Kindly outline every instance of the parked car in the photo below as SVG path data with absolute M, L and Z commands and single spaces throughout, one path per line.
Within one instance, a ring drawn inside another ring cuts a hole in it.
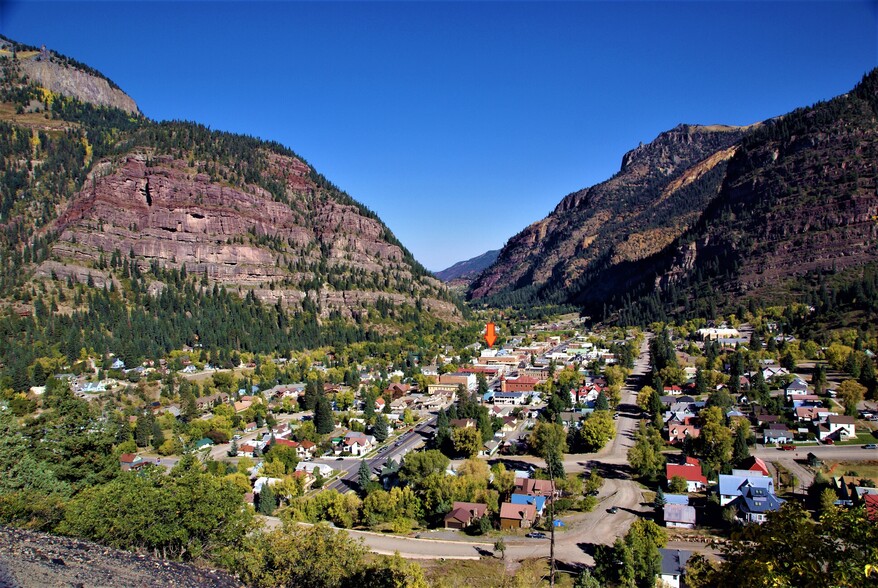
M 781 446 L 781 449 L 785 451 L 791 451 L 795 449 L 795 446 L 793 445 L 787 444 Z
M 618 507 L 614 506 L 614 507 L 609 508 L 607 512 L 611 514 L 616 514 L 618 511 Z
M 865 449 L 878 449 L 878 444 L 867 444 L 862 447 Z
M 543 539 L 547 538 L 546 537 L 545 533 L 541 532 L 530 532 L 525 535 L 528 538 Z

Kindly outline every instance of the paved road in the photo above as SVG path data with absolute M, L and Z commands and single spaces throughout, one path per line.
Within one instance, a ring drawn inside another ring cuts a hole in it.
M 391 459 L 399 463 L 406 453 L 425 443 L 431 437 L 438 415 L 432 415 L 430 418 L 416 425 L 412 431 L 404 433 L 393 442 L 383 447 L 377 455 L 366 459 L 373 474 L 379 474 L 384 467 Z M 358 481 L 360 462 L 360 458 L 345 458 L 341 460 L 331 458 L 327 459 L 315 459 L 316 463 L 324 463 L 337 470 L 343 470 L 343 474 L 326 487 L 329 489 L 334 489 L 340 492 L 359 489 Z
M 793 451 L 784 451 L 772 446 L 757 445 L 750 453 L 768 462 L 778 463 L 796 476 L 799 480 L 801 487 L 807 488 L 813 483 L 814 473 L 806 467 L 807 453 L 812 453 L 819 459 L 825 461 L 863 461 L 878 460 L 878 449 L 863 449 L 862 445 L 834 445 L 802 446 Z
M 574 564 L 593 564 L 592 554 L 595 544 L 611 544 L 616 538 L 625 534 L 630 524 L 640 516 L 650 516 L 653 512 L 653 508 L 641 504 L 642 497 L 640 487 L 631 480 L 627 460 L 627 450 L 633 443 L 633 432 L 637 424 L 639 411 L 636 407 L 636 395 L 649 368 L 647 339 L 642 348 L 631 377 L 623 390 L 620 416 L 617 422 L 617 437 L 606 447 L 595 454 L 572 454 L 565 456 L 565 469 L 570 473 L 596 469 L 607 479 L 599 495 L 600 506 L 590 513 L 582 513 L 565 517 L 566 527 L 556 533 L 556 556 L 558 560 Z M 465 541 L 446 541 L 406 538 L 370 533 L 350 532 L 357 537 L 361 537 L 372 550 L 378 552 L 398 552 L 404 557 L 417 558 L 467 558 L 491 553 L 492 543 Z M 534 557 L 547 557 L 549 553 L 549 540 L 506 537 L 506 560 L 516 561 Z M 515 457 L 515 461 L 543 465 L 539 458 Z M 617 514 L 609 514 L 608 509 L 614 506 L 618 508 Z
M 643 505 L 640 487 L 631 479 L 627 459 L 627 450 L 633 443 L 633 432 L 637 425 L 640 411 L 636 406 L 636 393 L 642 385 L 649 368 L 647 338 L 642 348 L 631 377 L 623 390 L 616 438 L 599 452 L 591 454 L 570 454 L 565 456 L 565 469 L 571 473 L 595 469 L 606 479 L 598 497 L 601 504 L 592 512 L 575 514 L 564 518 L 566 527 L 557 532 L 555 549 L 557 560 L 573 564 L 592 564 L 593 547 L 598 544 L 611 544 L 618 537 L 624 535 L 632 522 L 641 516 L 652 516 L 653 510 L 650 505 Z M 493 554 L 493 541 L 469 541 L 461 534 L 461 541 L 422 539 L 355 531 L 348 531 L 353 537 L 361 539 L 375 553 L 399 553 L 404 557 L 414 559 L 470 559 Z M 549 555 L 549 540 L 518 537 L 506 537 L 506 558 L 511 562 Z M 404 451 L 419 443 L 435 421 L 433 417 L 406 435 L 400 446 L 394 447 L 385 454 L 368 460 L 374 471 L 391 458 L 397 459 Z M 336 482 L 343 488 L 350 484 L 353 488 L 360 460 L 351 460 L 353 472 L 346 481 Z M 538 458 L 523 456 L 512 459 L 517 462 L 544 465 Z M 269 516 L 266 520 L 269 527 L 280 525 L 278 519 Z M 615 506 L 619 511 L 613 515 L 607 511 Z

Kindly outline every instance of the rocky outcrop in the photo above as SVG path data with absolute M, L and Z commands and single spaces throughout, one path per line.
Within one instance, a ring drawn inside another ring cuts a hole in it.
M 53 55 L 44 53 L 42 57 L 39 55 L 18 59 L 22 72 L 38 85 L 52 92 L 75 98 L 95 105 L 116 108 L 132 114 L 138 114 L 139 110 L 134 100 L 120 89 L 112 86 L 108 80 L 63 62 L 59 62 Z
M 162 560 L 147 556 L 108 548 L 92 542 L 0 526 L 0 588 L 41 588 L 78 586 L 85 587 L 124 588 L 144 586 L 202 588 L 237 588 L 244 585 L 233 576 L 223 571 L 199 568 L 195 566 Z
M 603 271 L 621 261 L 638 261 L 658 252 L 684 233 L 718 190 L 716 168 L 725 166 L 736 145 L 749 130 L 743 127 L 681 125 L 660 135 L 656 139 L 625 154 L 620 171 L 608 181 L 566 196 L 546 219 L 533 224 L 509 240 L 494 265 L 483 272 L 473 283 L 469 292 L 470 297 L 476 299 L 502 294 L 508 295 L 527 288 L 530 297 L 565 301 L 577 295 L 585 280 L 589 280 L 589 291 L 598 293 L 593 284 L 600 272 L 599 289 L 619 288 L 628 280 L 629 276 L 611 276 Z
M 84 282 L 89 279 L 99 288 L 110 280 L 119 281 L 122 262 L 136 264 L 145 271 L 154 263 L 165 268 L 180 268 L 243 293 L 251 290 L 263 301 L 298 307 L 309 293 L 325 316 L 334 311 L 350 318 L 382 298 L 395 304 L 416 303 L 442 317 L 457 319 L 460 311 L 439 296 L 445 289 L 437 279 L 415 273 L 410 258 L 398 244 L 387 240 L 388 230 L 376 217 L 364 215 L 361 208 L 319 188 L 310 178 L 310 168 L 298 159 L 267 152 L 268 174 L 283 180 L 287 202 L 278 201 L 271 192 L 255 184 L 232 185 L 197 171 L 198 164 L 145 150 L 96 165 L 86 185 L 48 229 L 57 234 L 50 257 L 37 268 L 37 277 L 55 276 Z

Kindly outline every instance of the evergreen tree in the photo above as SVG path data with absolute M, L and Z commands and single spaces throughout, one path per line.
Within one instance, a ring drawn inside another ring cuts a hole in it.
M 239 449 L 238 445 L 237 440 L 233 439 L 231 443 L 230 448 L 228 452 L 228 456 L 231 457 L 237 457 L 238 455 Z
M 609 410 L 609 403 L 603 391 L 601 391 L 598 395 L 595 402 L 595 410 Z
M 696 371 L 695 382 L 695 394 L 700 395 L 707 394 L 709 390 L 706 377 L 702 368 L 698 367 Z
M 323 435 L 331 433 L 335 428 L 334 417 L 329 400 L 325 396 L 321 395 L 317 402 L 315 410 L 315 424 L 317 433 Z
M 135 442 L 138 447 L 144 447 L 148 446 L 152 432 L 152 422 L 145 413 L 138 415 L 135 427 Z
M 477 388 L 479 396 L 481 397 L 488 392 L 488 383 L 486 377 L 484 373 L 479 372 L 477 375 Z
M 362 459 L 360 463 L 358 475 L 358 479 L 361 492 L 364 496 L 367 492 L 371 484 L 371 471 L 368 464 L 365 459 Z
M 257 512 L 266 516 L 272 516 L 278 505 L 277 498 L 270 484 L 266 483 L 262 485 L 262 486 L 258 496 Z
M 663 508 L 666 503 L 665 493 L 661 484 L 660 484 L 657 489 L 654 501 L 654 506 L 658 509 Z
M 374 394 L 370 391 L 365 394 L 364 403 L 364 416 L 368 423 L 374 418 L 375 414 L 375 402 L 376 398 Z
M 746 426 L 737 426 L 736 433 L 733 449 L 733 461 L 735 464 L 739 464 L 749 457 L 750 453 L 747 440 Z
M 162 429 L 158 421 L 154 421 L 152 427 L 152 446 L 157 450 L 165 441 L 165 437 Z
M 750 345 L 749 344 L 750 349 L 754 351 L 758 351 L 762 350 L 763 346 L 762 340 L 760 335 L 758 331 L 754 330 L 751 336 Z
M 377 441 L 382 442 L 386 440 L 388 436 L 388 422 L 386 418 L 383 414 L 379 414 L 376 418 L 375 424 L 373 428 L 373 435 Z

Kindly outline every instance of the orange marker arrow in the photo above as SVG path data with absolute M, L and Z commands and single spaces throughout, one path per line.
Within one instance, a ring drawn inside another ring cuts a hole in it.
M 489 347 L 493 346 L 497 338 L 495 331 L 495 325 L 492 321 L 486 324 L 486 332 L 484 338 L 487 343 Z

